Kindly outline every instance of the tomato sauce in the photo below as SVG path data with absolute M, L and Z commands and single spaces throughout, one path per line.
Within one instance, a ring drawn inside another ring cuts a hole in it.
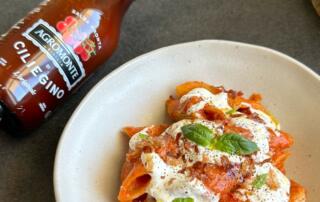
M 12 133 L 20 135 L 35 128 L 52 114 L 55 108 L 65 100 L 68 95 L 75 91 L 84 80 L 96 70 L 98 66 L 111 56 L 117 46 L 121 21 L 124 14 L 132 0 L 46 0 L 15 25 L 5 34 L 0 39 L 0 112 L 3 127 Z

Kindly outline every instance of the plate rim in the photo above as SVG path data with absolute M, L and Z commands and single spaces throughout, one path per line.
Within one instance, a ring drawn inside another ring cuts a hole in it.
M 206 40 L 201 40 L 182 43 L 175 44 L 156 49 L 138 56 L 124 63 L 101 79 L 85 96 L 81 101 L 72 114 L 64 128 L 59 140 L 58 143 L 55 155 L 53 173 L 53 188 L 54 194 L 56 201 L 61 201 L 62 197 L 62 193 L 59 187 L 62 182 L 58 176 L 61 165 L 59 164 L 62 154 L 63 156 L 63 147 L 65 140 L 68 136 L 68 132 L 70 128 L 78 114 L 92 96 L 103 84 L 105 82 L 111 79 L 119 74 L 131 66 L 131 64 L 150 56 L 151 55 L 156 54 L 164 50 L 179 47 L 206 43 L 217 44 L 226 44 L 232 46 L 239 46 L 266 52 L 278 56 L 295 64 L 305 72 L 311 76 L 320 83 L 320 75 L 310 68 L 301 62 L 294 58 L 286 54 L 274 49 L 263 46 L 257 45 L 241 42 L 225 40 L 205 39 Z

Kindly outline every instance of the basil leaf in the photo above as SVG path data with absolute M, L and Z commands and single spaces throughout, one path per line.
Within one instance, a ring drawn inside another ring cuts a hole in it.
M 147 140 L 149 139 L 149 136 L 145 134 L 140 133 L 139 136 L 140 139 Z
M 264 174 L 260 175 L 256 176 L 256 177 L 252 184 L 254 188 L 259 189 L 266 183 L 267 178 L 268 174 Z
M 213 143 L 213 148 L 230 154 L 247 155 L 251 154 L 259 150 L 258 146 L 253 142 L 242 136 L 238 134 L 234 134 L 230 133 L 229 134 L 225 134 L 217 138 Z
M 173 202 L 193 202 L 195 201 L 191 198 L 177 198 L 172 201 Z
M 192 124 L 186 125 L 181 128 L 182 132 L 185 137 L 199 145 L 206 147 L 210 145 L 213 139 L 213 132 L 207 127 L 201 124 L 195 123 L 196 124 Z
M 236 109 L 232 109 L 226 112 L 227 115 L 232 115 L 236 113 L 238 111 Z
M 139 136 L 140 139 L 147 141 L 147 142 L 152 143 L 152 140 L 149 135 L 145 135 L 147 134 L 140 133 Z

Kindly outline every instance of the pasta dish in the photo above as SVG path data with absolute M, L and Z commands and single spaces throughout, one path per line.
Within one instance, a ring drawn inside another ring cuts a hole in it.
M 223 87 L 217 87 L 201 82 L 193 81 L 177 86 L 176 95 L 170 96 L 166 103 L 167 114 L 174 123 L 170 125 L 163 124 L 140 127 L 124 127 L 123 132 L 130 138 L 128 151 L 121 173 L 121 185 L 118 197 L 119 202 L 302 202 L 306 201 L 305 189 L 296 182 L 286 176 L 284 164 L 289 155 L 288 149 L 293 145 L 293 139 L 289 134 L 281 130 L 279 122 L 261 103 L 262 97 L 258 94 L 252 94 L 249 98 L 245 97 L 241 91 L 227 90 Z

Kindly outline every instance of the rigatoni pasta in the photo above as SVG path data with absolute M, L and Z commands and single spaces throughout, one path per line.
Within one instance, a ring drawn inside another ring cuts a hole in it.
M 122 183 L 118 196 L 119 202 L 245 202 L 249 201 L 256 202 L 274 202 L 292 202 L 305 201 L 305 190 L 302 186 L 286 177 L 284 164 L 289 155 L 287 150 L 294 144 L 291 136 L 280 129 L 280 124 L 275 118 L 261 103 L 261 95 L 254 94 L 248 98 L 244 97 L 242 92 L 217 87 L 201 82 L 188 82 L 176 87 L 176 96 L 170 96 L 166 103 L 167 112 L 170 118 L 176 122 L 171 125 L 154 125 L 146 127 L 127 127 L 122 130 L 130 137 L 129 148 L 122 171 L 121 178 Z

